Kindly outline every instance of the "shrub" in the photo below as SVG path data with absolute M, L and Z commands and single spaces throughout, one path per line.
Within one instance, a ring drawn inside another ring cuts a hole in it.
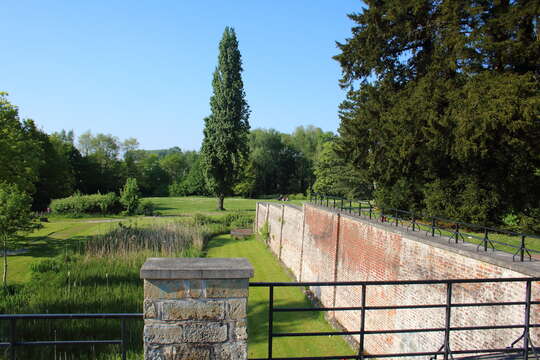
M 305 200 L 308 198 L 302 193 L 298 193 L 296 194 L 292 194 L 288 196 L 288 199 L 291 200 Z
M 142 200 L 139 205 L 137 210 L 137 214 L 142 215 L 149 216 L 153 216 L 155 213 L 155 204 L 150 200 Z
M 136 213 L 139 207 L 139 189 L 136 178 L 128 178 L 121 192 L 120 200 L 125 209 L 125 210 L 128 215 L 132 215 Z
M 227 214 L 224 219 L 224 224 L 231 227 L 236 228 L 249 228 L 252 226 L 253 222 L 253 216 L 245 214 L 239 213 L 230 213 L 232 214 Z
M 116 214 L 120 212 L 122 207 L 119 199 L 117 195 L 113 193 L 104 194 L 82 195 L 77 193 L 69 197 L 60 199 L 56 199 L 52 201 L 50 206 L 53 213 L 65 215 L 98 214 Z
M 524 213 L 520 214 L 519 222 L 521 231 L 532 234 L 540 234 L 540 208 L 535 208 L 533 209 L 529 209 Z

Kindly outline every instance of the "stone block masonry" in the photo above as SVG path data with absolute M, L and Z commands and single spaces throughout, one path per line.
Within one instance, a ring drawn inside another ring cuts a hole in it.
M 485 254 L 460 246 L 449 245 L 446 240 L 427 237 L 398 228 L 312 204 L 305 204 L 303 208 L 281 204 L 257 203 L 256 229 L 261 229 L 265 224 L 269 224 L 269 247 L 300 281 L 367 281 L 422 280 L 504 278 L 540 276 L 539 262 L 525 263 L 512 262 L 512 255 Z M 443 304 L 446 298 L 445 286 L 439 284 L 423 285 L 369 287 L 366 296 L 366 306 Z M 444 308 L 415 310 L 380 310 L 367 312 L 366 330 L 394 330 L 412 328 L 432 328 L 444 326 Z M 365 337 L 365 348 L 368 353 L 394 353 L 438 350 L 443 343 L 442 333 L 420 333 L 369 335 Z M 486 283 L 455 285 L 451 302 L 458 303 L 470 303 L 525 300 L 525 283 Z M 456 308 L 452 310 L 451 327 L 492 325 L 523 324 L 523 306 L 497 306 L 493 307 Z M 451 333 L 451 350 L 507 347 L 522 334 L 522 329 L 507 330 L 457 331 Z M 314 287 L 310 289 L 325 307 L 351 307 L 360 306 L 362 299 L 360 287 Z M 350 331 L 359 331 L 360 317 L 359 311 L 337 311 L 329 315 Z M 532 305 L 531 323 L 540 323 L 540 305 Z M 540 301 L 540 283 L 532 283 L 532 301 Z M 540 344 L 540 328 L 533 328 L 530 334 L 535 345 Z
M 253 276 L 253 269 L 246 259 L 186 258 L 148 258 L 139 273 L 144 281 L 144 351 L 146 360 L 247 360 L 247 303 L 249 278 Z

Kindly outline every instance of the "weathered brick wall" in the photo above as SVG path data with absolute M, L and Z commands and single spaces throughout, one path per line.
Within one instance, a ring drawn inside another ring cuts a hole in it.
M 283 227 L 281 233 L 281 250 L 280 257 L 283 262 L 295 275 L 297 280 L 299 280 L 302 252 L 302 241 L 298 241 L 298 234 L 303 234 L 303 209 L 292 206 L 284 206 L 284 212 Z
M 281 238 L 283 207 L 282 205 L 269 204 L 267 209 L 268 213 L 267 219 L 270 235 L 268 240 L 268 244 L 271 249 L 278 257 L 280 253 L 281 242 Z
M 270 247 L 301 281 L 415 280 L 433 279 L 523 277 L 531 274 L 513 270 L 500 264 L 496 264 L 447 246 L 441 246 L 412 234 L 381 224 L 353 217 L 312 205 L 305 205 L 302 214 L 293 208 L 259 204 L 257 208 L 262 214 L 267 208 L 269 223 L 282 223 L 280 217 L 284 214 L 283 227 L 272 231 L 279 245 Z M 366 299 L 367 305 L 439 304 L 446 302 L 446 285 L 430 285 L 389 286 L 369 287 Z M 431 328 L 444 326 L 444 309 L 424 309 L 420 310 L 384 310 L 370 311 L 366 321 L 366 329 L 372 330 L 385 329 Z M 366 335 L 366 348 L 368 352 L 381 353 L 424 351 L 436 351 L 443 343 L 443 333 L 429 333 L 377 335 Z M 525 285 L 520 283 L 456 284 L 453 289 L 452 303 L 467 303 L 499 301 L 523 301 L 525 297 Z M 517 324 L 523 322 L 523 306 L 499 306 L 495 307 L 455 308 L 452 313 L 452 326 L 467 326 Z M 511 330 L 465 331 L 453 332 L 451 336 L 452 351 L 467 348 L 506 347 L 521 335 L 522 329 Z M 361 302 L 361 287 L 319 287 L 311 289 L 325 306 L 359 306 Z M 360 322 L 359 312 L 334 312 L 335 318 L 348 330 L 358 330 Z M 534 283 L 533 288 L 533 301 L 540 301 L 540 284 Z M 540 322 L 540 305 L 533 305 L 533 322 Z M 540 329 L 535 329 L 532 334 L 535 344 L 540 342 Z

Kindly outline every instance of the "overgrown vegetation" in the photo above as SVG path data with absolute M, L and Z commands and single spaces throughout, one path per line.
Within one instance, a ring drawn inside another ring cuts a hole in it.
M 90 237 L 85 241 L 73 242 L 65 248 L 62 254 L 50 259 L 46 259 L 31 266 L 31 280 L 24 285 L 12 286 L 0 299 L 0 313 L 117 313 L 141 311 L 143 295 L 139 271 L 146 258 L 154 256 L 171 257 L 202 257 L 205 244 L 214 236 L 228 231 L 227 223 L 233 223 L 238 217 L 225 216 L 221 219 L 205 218 L 204 224 L 191 218 L 156 220 L 150 223 L 124 222 L 114 224 L 108 232 Z M 79 320 L 56 322 L 48 320 L 19 322 L 17 329 L 18 340 L 49 340 L 53 338 L 65 340 L 73 339 L 118 338 L 120 322 L 112 320 Z M 95 346 L 91 348 L 75 346 L 62 348 L 71 359 L 114 359 L 119 349 L 115 346 Z M 128 334 L 130 358 L 140 358 L 142 343 L 142 321 L 129 321 Z M 55 347 L 47 347 L 38 349 L 28 347 L 16 350 L 19 358 L 46 359 L 54 358 Z M 1 323 L 0 336 L 7 336 L 7 323 Z

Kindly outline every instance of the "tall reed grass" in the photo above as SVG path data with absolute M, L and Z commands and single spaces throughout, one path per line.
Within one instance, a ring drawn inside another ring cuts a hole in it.
M 56 258 L 44 260 L 32 266 L 32 281 L 15 289 L 12 294 L 0 294 L 0 313 L 125 313 L 142 312 L 143 291 L 139 271 L 147 257 L 187 257 L 204 256 L 203 251 L 206 243 L 214 236 L 228 231 L 229 227 L 224 222 L 198 221 L 191 218 L 182 220 L 168 220 L 150 223 L 135 223 L 116 225 L 104 234 L 94 236 Z M 17 341 L 55 340 L 118 339 L 120 335 L 120 323 L 116 320 L 32 320 L 17 322 Z M 119 348 L 113 345 L 96 346 L 48 347 L 27 347 L 17 349 L 17 359 L 34 359 L 38 360 L 53 359 L 117 359 Z M 140 359 L 142 352 L 142 321 L 130 320 L 127 327 L 129 359 Z M 0 321 L 0 341 L 8 341 L 9 323 Z M 0 359 L 5 359 L 6 354 L 0 351 Z
M 207 241 L 215 234 L 226 232 L 227 228 L 220 224 L 213 224 L 203 225 L 195 222 L 191 223 L 184 221 L 168 221 L 170 222 L 154 223 L 142 227 L 135 224 L 124 225 L 121 223 L 110 231 L 103 235 L 98 235 L 93 237 L 85 243 L 84 254 L 88 257 L 129 257 L 141 252 L 150 253 L 154 256 L 177 256 L 188 257 L 199 256 Z

